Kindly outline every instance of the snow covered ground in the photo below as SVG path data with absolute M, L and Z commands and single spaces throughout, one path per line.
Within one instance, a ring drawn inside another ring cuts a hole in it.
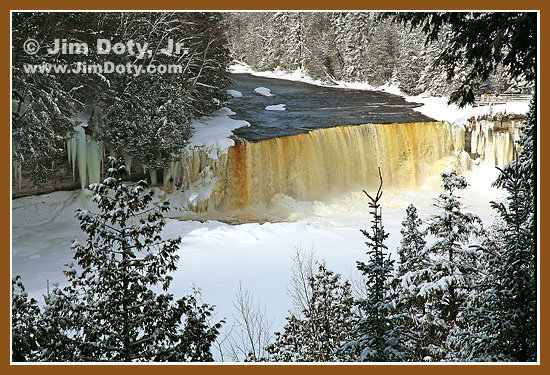
M 214 150 L 217 149 L 226 149 L 234 145 L 234 141 L 229 137 L 234 129 L 245 126 L 249 126 L 249 123 L 245 121 L 232 119 L 227 117 L 236 114 L 227 107 L 223 107 L 210 115 L 199 120 L 193 120 L 191 125 L 194 129 L 194 133 L 190 140 L 189 139 L 190 146 L 200 146 Z

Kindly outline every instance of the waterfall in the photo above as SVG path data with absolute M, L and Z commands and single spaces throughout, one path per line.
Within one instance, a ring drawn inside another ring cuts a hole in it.
M 225 190 L 225 204 L 231 208 L 268 203 L 275 194 L 281 193 L 299 200 L 321 200 L 329 195 L 357 189 L 375 188 L 378 184 L 378 167 L 381 168 L 385 188 L 410 188 L 419 187 L 427 177 L 439 172 L 437 166 L 439 161 L 462 152 L 464 141 L 464 128 L 441 122 L 388 124 L 368 124 L 356 126 L 342 126 L 315 130 L 305 134 L 276 138 L 254 143 L 244 142 L 229 148 L 227 179 Z
M 180 208 L 202 213 L 225 208 L 230 209 L 256 205 L 268 204 L 275 194 L 284 194 L 299 200 L 321 200 L 330 195 L 352 190 L 376 187 L 378 183 L 378 167 L 380 166 L 384 179 L 384 188 L 411 188 L 420 186 L 426 177 L 440 172 L 449 165 L 448 159 L 463 162 L 464 127 L 440 122 L 393 124 L 371 124 L 335 127 L 312 130 L 304 134 L 269 139 L 258 142 L 242 141 L 227 149 L 196 146 L 182 150 L 180 158 L 164 171 L 164 186 L 179 186 L 182 192 L 178 199 Z
M 311 130 L 307 133 L 270 139 L 257 142 L 240 141 L 229 148 L 203 145 L 195 145 L 182 149 L 179 158 L 162 171 L 162 181 L 165 191 L 177 187 L 182 190 L 173 206 L 181 209 L 202 213 L 253 206 L 261 207 L 269 204 L 274 195 L 283 194 L 298 200 L 313 201 L 358 189 L 375 189 L 378 185 L 378 167 L 381 168 L 385 189 L 408 189 L 421 187 L 425 183 L 430 183 L 433 176 L 443 171 L 455 169 L 461 172 L 469 168 L 471 159 L 464 150 L 465 130 L 464 126 L 443 122 L 424 122 L 399 124 L 370 124 L 334 127 Z M 514 140 L 519 137 L 519 126 L 503 128 L 487 121 L 479 121 L 473 125 L 471 136 L 471 150 L 490 164 L 501 165 L 510 162 L 514 156 Z M 86 136 L 81 127 L 67 143 L 70 165 L 77 168 L 82 188 L 93 182 L 99 182 L 104 147 Z M 131 158 L 125 157 L 125 163 L 129 173 L 132 163 Z M 157 170 L 150 170 L 150 176 L 153 181 L 157 178 Z
M 471 142 L 471 152 L 477 154 L 486 162 L 496 166 L 502 166 L 509 163 L 514 159 L 515 143 L 520 138 L 520 124 L 514 121 L 508 122 L 499 122 L 483 120 L 478 120 L 472 125 Z

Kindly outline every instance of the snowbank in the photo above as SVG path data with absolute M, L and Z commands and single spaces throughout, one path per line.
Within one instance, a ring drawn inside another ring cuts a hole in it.
M 406 101 L 425 104 L 422 107 L 414 108 L 414 110 L 440 121 L 446 121 L 459 124 L 468 124 L 468 118 L 500 113 L 509 114 L 525 114 L 528 112 L 529 102 L 511 102 L 504 104 L 499 104 L 488 106 L 481 106 L 475 107 L 468 105 L 463 108 L 459 108 L 456 104 L 447 104 L 448 98 L 421 96 L 407 96 L 401 93 L 400 95 L 404 97 Z
M 191 125 L 195 130 L 193 135 L 190 140 L 190 146 L 203 146 L 206 148 L 226 149 L 234 145 L 234 141 L 229 138 L 231 135 L 233 130 L 240 127 L 250 125 L 247 121 L 230 119 L 229 116 L 236 114 L 228 108 L 224 107 L 216 111 L 211 115 L 200 119 L 192 121 Z

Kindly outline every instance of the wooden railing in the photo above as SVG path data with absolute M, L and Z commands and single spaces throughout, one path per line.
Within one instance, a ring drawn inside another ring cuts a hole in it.
M 474 106 L 480 106 L 492 104 L 504 104 L 508 102 L 518 102 L 529 101 L 532 95 L 526 94 L 497 94 L 499 95 L 491 94 L 487 94 L 487 98 L 483 95 L 476 96 Z

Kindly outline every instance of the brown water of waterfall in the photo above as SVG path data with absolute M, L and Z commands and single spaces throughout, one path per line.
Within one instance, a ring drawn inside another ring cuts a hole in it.
M 441 161 L 463 151 L 464 132 L 461 128 L 456 131 L 451 124 L 439 122 L 399 124 L 368 124 L 353 126 L 342 126 L 315 130 L 307 133 L 265 140 L 258 142 L 241 142 L 229 148 L 223 207 L 227 209 L 266 206 L 276 194 L 283 194 L 302 201 L 322 200 L 328 197 L 354 190 L 374 188 L 378 183 L 378 166 L 382 170 L 385 189 L 406 189 L 419 187 L 426 177 L 439 173 L 438 168 Z

